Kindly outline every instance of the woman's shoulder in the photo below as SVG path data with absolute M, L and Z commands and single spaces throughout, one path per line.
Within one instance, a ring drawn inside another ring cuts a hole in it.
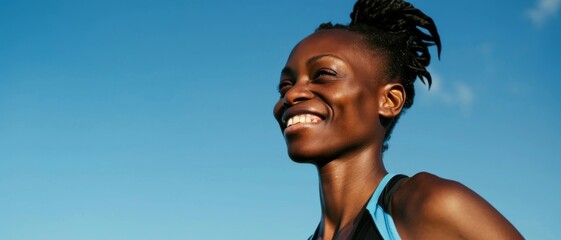
M 409 178 L 400 186 L 398 194 L 407 195 L 408 201 L 403 202 L 407 204 L 414 204 L 418 207 L 428 208 L 432 207 L 433 203 L 451 203 L 462 199 L 457 199 L 465 195 L 470 195 L 475 193 L 462 184 L 458 182 L 442 178 L 427 172 L 420 172 Z
M 447 239 L 456 237 L 460 238 L 477 239 L 481 238 L 490 239 L 517 239 L 522 237 L 513 226 L 492 206 L 480 196 L 464 185 L 458 182 L 442 178 L 426 172 L 421 172 L 411 177 L 402 183 L 392 197 L 392 216 L 396 222 L 398 230 L 411 238 L 420 239 L 424 236 L 431 237 L 440 236 Z
M 396 214 L 398 218 L 401 216 L 406 218 L 408 221 L 420 219 L 424 221 L 436 221 L 450 219 L 449 213 L 453 218 L 459 207 L 464 201 L 471 202 L 476 194 L 468 188 L 458 182 L 442 178 L 426 172 L 421 172 L 404 181 L 399 187 L 392 197 L 392 212 Z

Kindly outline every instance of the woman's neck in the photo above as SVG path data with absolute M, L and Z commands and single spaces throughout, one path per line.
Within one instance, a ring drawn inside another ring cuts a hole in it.
M 322 207 L 322 220 L 320 226 L 319 232 L 323 239 L 349 239 L 363 212 L 364 208 L 380 181 L 387 173 L 383 165 L 381 158 L 381 152 L 376 149 L 371 149 L 343 158 L 333 160 L 326 164 L 318 168 L 320 183 L 320 195 Z

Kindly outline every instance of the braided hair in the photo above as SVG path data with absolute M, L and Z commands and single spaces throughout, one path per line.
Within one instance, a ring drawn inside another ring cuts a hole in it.
M 440 38 L 433 20 L 411 4 L 402 0 L 359 0 L 355 3 L 353 11 L 350 15 L 352 21 L 347 25 L 325 23 L 321 24 L 316 31 L 324 29 L 346 29 L 360 34 L 365 39 L 368 46 L 374 50 L 380 51 L 385 54 L 388 60 L 388 79 L 395 79 L 402 84 L 405 90 L 406 96 L 402 112 L 412 106 L 415 93 L 414 82 L 417 77 L 430 89 L 432 82 L 431 75 L 426 68 L 429 64 L 431 57 L 427 47 L 436 45 L 439 59 L 440 58 L 441 46 Z M 395 125 L 402 113 L 392 119 L 382 119 L 382 123 L 386 129 L 383 150 L 388 148 L 387 142 Z

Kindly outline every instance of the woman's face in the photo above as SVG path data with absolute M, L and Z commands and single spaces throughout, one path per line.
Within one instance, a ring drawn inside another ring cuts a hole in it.
M 285 67 L 282 71 L 279 85 L 280 97 L 274 108 L 274 115 L 279 124 L 287 144 L 289 156 L 296 162 L 313 162 L 317 163 L 370 149 L 374 146 L 381 148 L 383 140 L 384 130 L 379 119 L 379 109 L 381 101 L 381 86 L 386 82 L 386 62 L 384 56 L 372 51 L 366 45 L 358 34 L 350 31 L 338 29 L 321 30 L 307 37 L 296 46 L 291 53 Z

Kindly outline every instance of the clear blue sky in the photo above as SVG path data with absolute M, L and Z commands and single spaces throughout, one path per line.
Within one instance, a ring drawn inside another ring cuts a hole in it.
M 314 166 L 293 163 L 287 156 L 284 141 L 272 116 L 272 108 L 278 97 L 275 89 L 280 72 L 291 48 L 324 21 L 346 23 L 354 2 L 337 0 L 289 1 L 242 0 L 238 1 L 76 1 L 0 0 L 0 240 L 135 239 L 305 239 L 315 229 L 320 217 L 317 177 Z M 443 42 L 442 59 L 430 65 L 436 81 L 431 92 L 419 85 L 417 102 L 396 127 L 385 160 L 390 172 L 410 174 L 425 171 L 462 182 L 483 196 L 508 218 L 529 239 L 561 239 L 559 220 L 561 213 L 561 98 L 559 94 L 561 87 L 561 17 L 559 0 L 499 1 L 416 1 L 412 2 L 436 20 Z

